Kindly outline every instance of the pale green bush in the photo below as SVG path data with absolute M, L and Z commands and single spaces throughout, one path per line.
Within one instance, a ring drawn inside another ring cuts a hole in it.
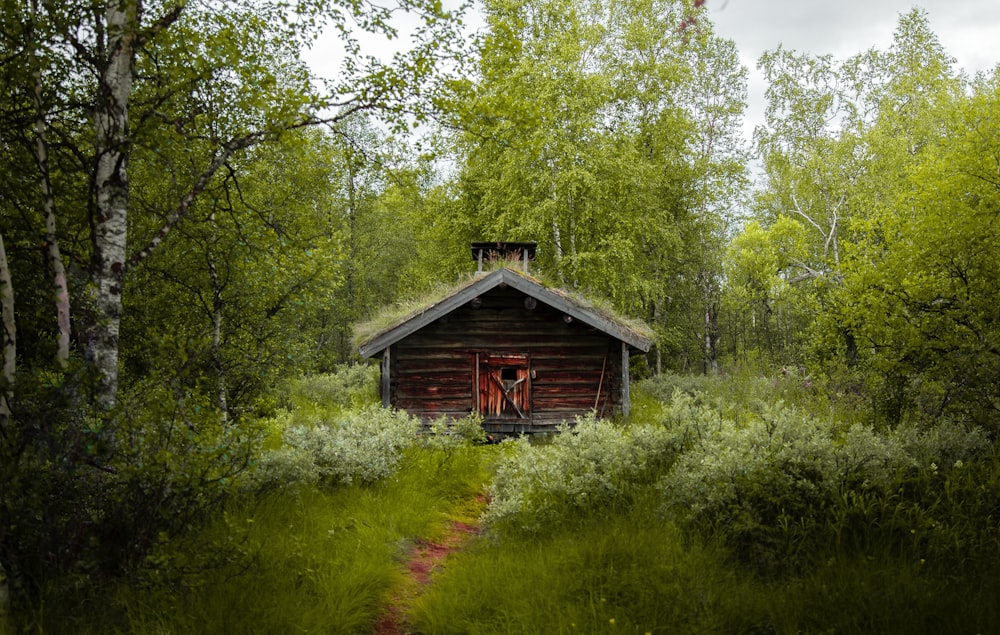
M 903 472 L 917 467 L 917 463 L 900 441 L 896 434 L 877 432 L 870 426 L 856 423 L 846 431 L 836 453 L 837 459 L 836 472 L 827 474 L 826 478 L 833 482 L 840 483 L 850 487 L 859 487 L 863 489 L 876 488 L 886 491 L 892 488 L 898 481 Z
M 391 475 L 397 467 L 405 449 L 415 442 L 420 424 L 417 420 L 402 412 L 370 406 L 359 411 L 343 415 L 335 421 L 314 426 L 293 423 L 284 429 L 282 447 L 265 452 L 255 473 L 255 486 L 265 489 L 296 483 L 308 483 L 349 484 L 353 482 L 373 482 Z M 290 420 L 290 415 L 282 415 L 277 419 L 284 417 Z
M 425 437 L 425 442 L 429 447 L 447 450 L 462 446 L 486 443 L 487 436 L 483 426 L 483 417 L 477 413 L 472 413 L 465 417 L 458 419 L 443 417 L 437 419 L 432 422 Z
M 604 420 L 597 420 L 592 414 L 578 419 L 574 427 L 563 426 L 558 434 L 547 444 L 534 445 L 525 439 L 508 441 L 491 486 L 491 503 L 484 520 L 487 525 L 535 531 L 548 523 L 573 516 L 602 515 L 626 505 L 633 490 L 640 485 L 651 483 L 660 466 L 671 459 L 679 448 L 679 440 L 662 427 L 648 426 L 621 427 Z
M 831 473 L 835 458 L 829 430 L 814 420 L 801 420 L 792 412 L 779 406 L 768 412 L 764 418 L 749 422 L 746 427 L 719 424 L 719 420 L 713 420 L 712 425 L 700 428 L 703 433 L 688 451 L 681 455 L 670 472 L 661 482 L 661 489 L 669 505 L 676 505 L 689 510 L 693 514 L 713 514 L 737 504 L 748 486 L 756 482 L 764 482 L 799 498 L 814 498 L 830 487 L 825 478 Z
M 976 426 L 967 427 L 949 420 L 944 420 L 930 427 L 910 425 L 901 426 L 892 432 L 901 445 L 921 468 L 939 467 L 949 468 L 975 457 L 986 453 L 990 446 L 989 436 L 983 428 Z
M 686 448 L 658 484 L 668 513 L 682 517 L 695 526 L 723 536 L 738 558 L 760 571 L 772 573 L 779 569 L 793 569 L 806 561 L 827 541 L 839 542 L 853 532 L 869 532 L 875 526 L 893 541 L 895 534 L 910 535 L 915 526 L 942 527 L 930 511 L 951 495 L 943 490 L 945 480 L 933 478 L 981 455 L 988 447 L 987 435 L 979 428 L 965 428 L 946 421 L 930 427 L 881 431 L 857 423 L 844 430 L 839 424 L 810 417 L 780 404 L 759 407 L 759 414 L 740 425 L 699 404 L 692 395 L 677 393 L 667 413 L 674 429 L 683 433 Z

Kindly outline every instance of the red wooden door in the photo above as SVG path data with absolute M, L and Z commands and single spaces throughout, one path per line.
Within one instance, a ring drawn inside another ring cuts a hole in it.
M 479 354 L 478 381 L 479 412 L 485 418 L 530 419 L 531 388 L 530 383 L 530 363 L 529 356 L 525 354 Z

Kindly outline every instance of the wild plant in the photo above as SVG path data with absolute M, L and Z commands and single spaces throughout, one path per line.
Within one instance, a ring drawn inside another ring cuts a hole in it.
M 305 376 L 289 381 L 287 393 L 288 407 L 301 413 L 316 412 L 328 413 L 352 409 L 356 410 L 378 402 L 378 366 L 362 364 L 341 365 L 330 373 Z
M 577 419 L 575 427 L 563 426 L 548 444 L 532 444 L 526 439 L 506 442 L 490 488 L 492 500 L 484 519 L 488 526 L 533 532 L 556 521 L 576 516 L 599 516 L 621 511 L 628 503 L 636 489 L 655 480 L 653 476 L 671 459 L 679 448 L 678 439 L 661 426 L 619 426 L 591 414 Z
M 345 414 L 334 420 L 317 425 L 291 424 L 284 428 L 282 446 L 263 454 L 254 476 L 253 486 L 258 489 L 269 489 L 297 483 L 349 484 L 355 482 L 369 483 L 386 477 L 393 473 L 402 459 L 404 450 L 415 442 L 420 424 L 417 420 L 402 412 L 370 406 L 359 411 Z M 287 419 L 295 420 L 288 415 L 283 415 Z
M 461 446 L 481 444 L 487 442 L 487 435 L 483 427 L 483 417 L 477 413 L 472 413 L 465 417 L 455 419 L 448 417 L 441 417 L 431 422 L 424 437 L 425 444 L 430 447 L 446 450 Z
M 857 423 L 845 429 L 836 422 L 813 418 L 780 403 L 758 406 L 758 414 L 740 424 L 720 416 L 689 395 L 678 392 L 670 409 L 670 425 L 684 433 L 685 449 L 659 484 L 669 514 L 684 518 L 694 527 L 723 538 L 740 561 L 765 574 L 795 571 L 812 563 L 817 553 L 829 553 L 830 544 L 864 548 L 875 543 L 887 548 L 928 549 L 931 527 L 939 535 L 947 522 L 938 518 L 942 485 L 952 482 L 942 476 L 983 454 L 988 442 L 983 431 L 946 422 L 922 429 L 906 428 L 882 431 Z

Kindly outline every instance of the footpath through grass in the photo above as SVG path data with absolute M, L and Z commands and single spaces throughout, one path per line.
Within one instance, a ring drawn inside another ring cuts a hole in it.
M 735 383 L 667 377 L 636 388 L 636 414 L 626 423 L 582 419 L 573 430 L 540 442 L 516 441 L 483 447 L 458 434 L 406 436 L 411 423 L 378 409 L 348 413 L 343 425 L 332 416 L 311 412 L 323 425 L 305 424 L 292 413 L 277 420 L 288 431 L 263 470 L 264 495 L 246 496 L 201 530 L 165 540 L 140 578 L 101 586 L 80 581 L 78 596 L 49 595 L 28 630 L 49 633 L 335 633 L 371 635 L 394 606 L 393 634 L 712 633 L 1000 633 L 1000 457 L 985 431 L 951 421 L 927 422 L 918 427 L 878 428 L 851 406 L 793 378 L 755 379 Z M 482 524 L 482 533 L 440 561 L 433 560 L 457 523 Z M 480 495 L 487 485 L 491 498 L 484 514 Z M 466 432 L 480 429 L 470 420 Z
M 405 564 L 417 543 L 439 540 L 451 520 L 473 520 L 478 517 L 476 498 L 489 478 L 483 470 L 491 448 L 459 447 L 444 450 L 415 445 L 406 450 L 395 474 L 374 483 L 334 487 L 306 484 L 275 491 L 230 507 L 225 515 L 193 535 L 168 542 L 158 553 L 142 579 L 101 586 L 81 586 L 78 596 L 51 598 L 27 627 L 38 633 L 331 633 L 354 635 L 371 633 L 393 591 L 407 584 Z

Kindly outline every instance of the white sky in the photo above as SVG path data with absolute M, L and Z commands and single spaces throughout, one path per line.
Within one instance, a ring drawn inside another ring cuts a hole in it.
M 755 64 L 762 53 L 782 45 L 787 49 L 816 54 L 830 54 L 839 60 L 872 48 L 886 49 L 890 46 L 899 16 L 916 6 L 927 12 L 931 28 L 947 51 L 968 74 L 991 69 L 1000 61 L 1000 53 L 996 45 L 1000 38 L 1000 2 L 995 0 L 814 0 L 706 0 L 706 5 L 717 34 L 735 41 L 743 63 L 750 72 L 747 118 L 745 129 L 748 139 L 755 125 L 763 122 L 765 83 Z

